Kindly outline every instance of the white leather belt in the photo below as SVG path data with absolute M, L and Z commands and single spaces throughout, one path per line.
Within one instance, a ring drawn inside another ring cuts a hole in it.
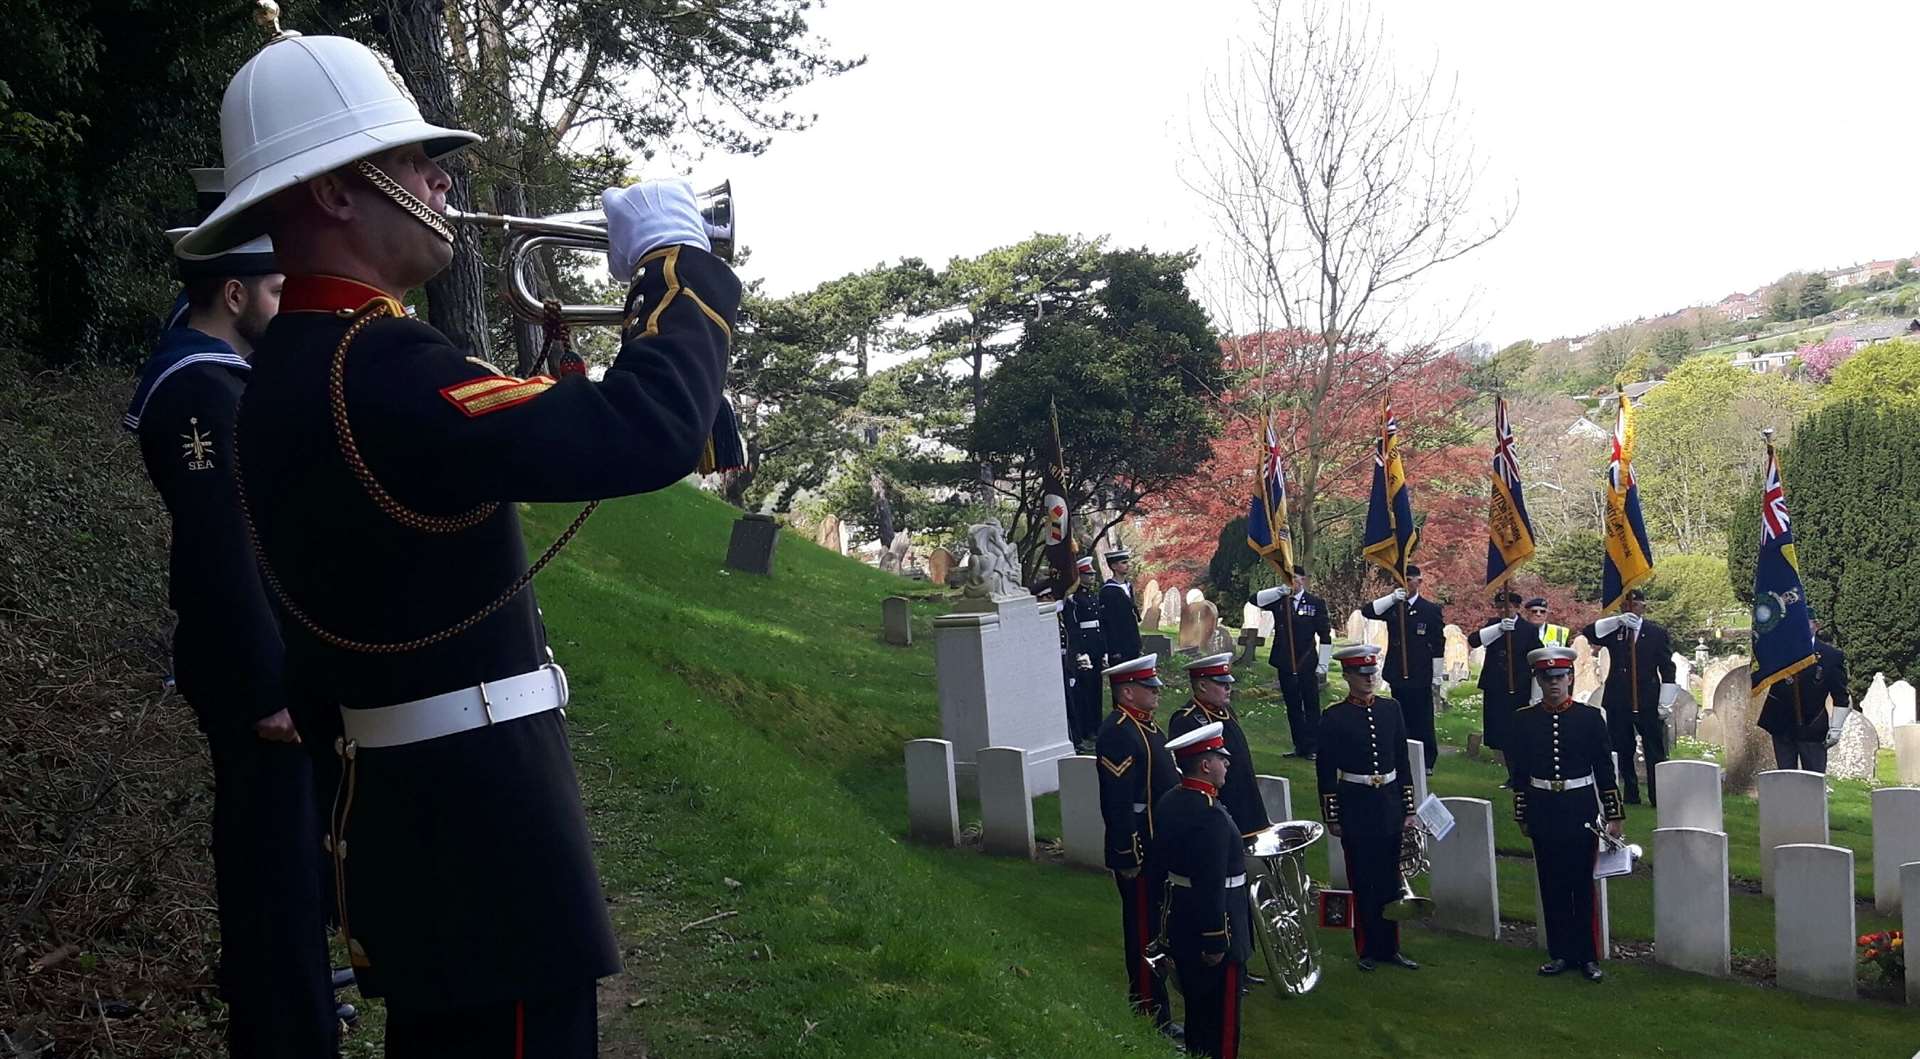
M 1192 882 L 1190 878 L 1176 873 L 1168 873 L 1167 880 L 1172 886 L 1192 888 Z M 1242 873 L 1227 878 L 1224 882 L 1224 888 L 1231 889 L 1246 886 L 1246 875 Z
M 1093 621 L 1083 621 L 1078 623 L 1078 627 L 1082 629 L 1098 629 L 1101 623 L 1097 620 Z
M 412 744 L 506 722 L 565 707 L 568 700 L 568 684 L 561 666 L 550 663 L 532 672 L 426 698 L 378 708 L 341 710 L 345 738 L 362 748 L 391 747 Z
M 1337 776 L 1340 781 L 1375 787 L 1379 787 L 1394 781 L 1397 777 L 1397 770 L 1391 770 L 1383 774 L 1361 774 L 1342 771 L 1337 771 Z
M 1583 788 L 1594 785 L 1595 779 L 1592 773 L 1578 778 L 1566 780 L 1555 779 L 1551 780 L 1534 777 L 1530 777 L 1530 785 L 1536 789 L 1558 792 Z

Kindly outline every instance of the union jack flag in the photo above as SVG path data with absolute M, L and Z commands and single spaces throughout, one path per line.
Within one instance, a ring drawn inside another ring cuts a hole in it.
M 1535 541 L 1529 516 L 1525 506 L 1513 432 L 1504 399 L 1495 397 L 1495 442 L 1491 464 L 1486 585 L 1490 588 L 1504 584 L 1535 552 Z
M 1790 679 L 1817 661 L 1805 587 L 1801 579 L 1778 459 L 1769 440 L 1767 450 L 1761 508 L 1761 539 L 1756 555 L 1753 599 L 1751 688 L 1757 702 L 1772 685 Z
M 1521 484 L 1518 470 L 1514 436 L 1508 417 L 1504 400 L 1496 400 L 1495 421 L 1496 445 L 1492 460 L 1493 470 L 1511 490 L 1519 490 Z
M 1283 579 L 1290 578 L 1295 560 L 1291 548 L 1286 488 L 1279 441 L 1273 420 L 1269 417 L 1266 424 L 1265 446 L 1258 485 L 1250 504 L 1248 522 L 1248 545 L 1259 555 L 1273 565 Z
M 1777 458 L 1770 449 L 1766 467 L 1761 514 L 1763 524 L 1762 533 L 1763 544 L 1788 535 L 1791 525 L 1785 500 L 1783 483 L 1780 475 Z

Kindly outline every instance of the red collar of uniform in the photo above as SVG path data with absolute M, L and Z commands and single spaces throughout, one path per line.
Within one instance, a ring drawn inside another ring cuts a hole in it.
M 1558 714 L 1563 713 L 1570 709 L 1574 701 L 1570 698 L 1556 705 L 1551 703 L 1543 699 L 1540 705 L 1544 712 L 1551 714 Z
M 356 280 L 334 275 L 288 275 L 284 283 L 279 312 L 355 313 L 376 301 L 389 302 L 396 315 L 405 316 L 404 310 L 399 301 L 384 291 Z
M 1151 726 L 1154 719 L 1154 713 L 1150 710 L 1142 710 L 1117 702 L 1115 707 L 1137 722 Z
M 1377 696 L 1368 696 L 1364 699 L 1357 699 L 1350 693 L 1345 702 L 1370 708 L 1374 702 Z
M 1218 789 L 1212 784 L 1198 777 L 1183 776 L 1180 782 L 1180 786 L 1186 789 L 1197 791 L 1206 795 L 1210 798 L 1218 799 Z

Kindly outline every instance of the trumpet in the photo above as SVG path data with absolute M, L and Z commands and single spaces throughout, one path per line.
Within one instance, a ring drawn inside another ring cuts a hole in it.
M 550 300 L 539 295 L 534 270 L 540 250 L 567 249 L 601 253 L 609 252 L 605 213 L 596 209 L 535 218 L 447 209 L 445 216 L 448 220 L 502 231 L 506 240 L 503 256 L 506 301 L 516 316 L 535 323 L 547 320 Z M 713 254 L 731 263 L 735 252 L 735 208 L 729 180 L 696 195 Z M 626 309 L 620 304 L 558 303 L 556 312 L 563 323 L 586 326 L 621 326 Z
M 1638 844 L 1628 843 L 1623 839 L 1614 836 L 1606 830 L 1603 823 L 1595 822 L 1586 825 L 1589 830 L 1596 834 L 1603 848 L 1610 853 L 1617 853 L 1623 850 L 1629 853 L 1632 860 L 1637 861 L 1644 857 L 1644 848 Z

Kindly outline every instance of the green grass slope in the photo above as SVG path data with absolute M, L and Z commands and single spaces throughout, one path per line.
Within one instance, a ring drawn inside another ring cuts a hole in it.
M 784 535 L 772 579 L 726 572 L 721 563 L 734 510 L 680 486 L 660 494 L 607 504 L 538 584 L 555 648 L 573 681 L 576 752 L 628 971 L 603 988 L 609 1056 L 1062 1056 L 1168 1055 L 1168 1048 L 1124 1009 L 1114 892 L 1106 875 L 907 844 L 901 742 L 938 732 L 928 620 L 944 605 L 916 598 L 914 648 L 888 648 L 878 637 L 881 598 L 927 591 Z M 1756 986 L 1617 962 L 1605 986 L 1533 977 L 1536 952 L 1412 929 L 1406 942 L 1428 969 L 1361 976 L 1341 954 L 1349 935 L 1327 934 L 1327 981 L 1305 1001 L 1282 1002 L 1262 991 L 1248 1001 L 1246 1055 L 1334 1049 L 1362 1056 L 1523 1056 L 1558 1046 L 1589 1055 L 1701 1054 L 1735 1044 L 1747 1055 L 1797 1055 L 1813 1049 L 1905 1059 L 1920 1042 L 1920 1019 L 1889 1005 L 1820 1002 Z M 1245 685 L 1261 770 L 1307 776 L 1282 764 L 1284 722 L 1254 686 Z M 1435 789 L 1450 794 L 1483 785 L 1479 765 L 1449 757 Z M 559 530 L 572 512 L 542 507 L 529 516 L 530 540 Z M 1057 834 L 1057 807 L 1049 797 L 1035 805 L 1041 835 Z M 1503 896 L 1526 878 L 1526 862 L 1503 862 Z M 1296 787 L 1296 808 L 1311 809 L 1310 790 Z M 1618 1020 L 1637 1011 L 1631 1034 Z

